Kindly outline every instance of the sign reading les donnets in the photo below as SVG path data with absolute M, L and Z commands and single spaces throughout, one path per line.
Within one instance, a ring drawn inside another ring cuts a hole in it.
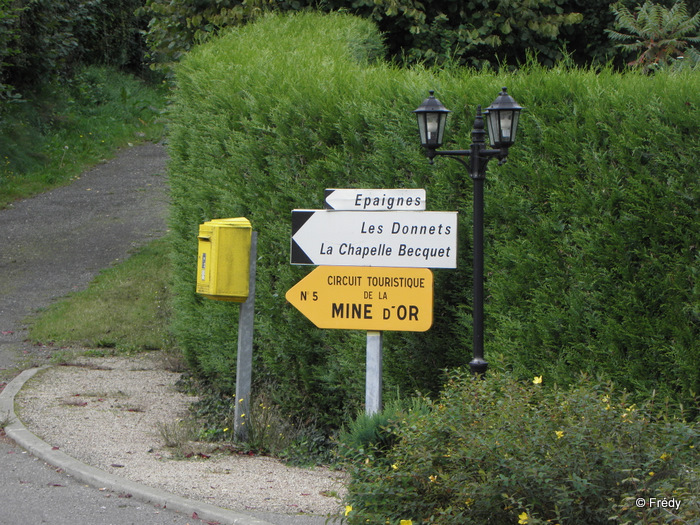
M 426 189 L 325 189 L 325 205 L 327 209 L 351 211 L 424 211 L 426 206 Z
M 367 212 L 324 210 L 292 210 L 291 264 L 345 266 L 368 266 L 430 268 L 457 268 L 457 212 L 371 211 Z
M 319 266 L 287 292 L 286 299 L 319 328 L 330 329 L 351 329 L 381 331 L 387 330 L 400 331 L 427 331 L 433 322 L 433 276 L 431 270 L 418 268 L 383 268 Z

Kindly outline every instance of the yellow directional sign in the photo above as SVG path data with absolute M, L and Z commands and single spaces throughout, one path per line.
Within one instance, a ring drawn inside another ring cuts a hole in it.
M 352 329 L 374 331 L 427 331 L 433 322 L 433 275 L 429 269 L 420 268 L 319 266 L 286 293 L 286 299 L 319 328 L 334 329 Z

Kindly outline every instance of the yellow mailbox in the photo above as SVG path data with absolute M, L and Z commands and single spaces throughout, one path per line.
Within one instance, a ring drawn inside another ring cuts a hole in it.
M 252 230 L 251 224 L 247 218 L 215 219 L 200 225 L 198 239 L 197 293 L 213 299 L 238 302 L 245 302 L 249 293 L 250 257 Z

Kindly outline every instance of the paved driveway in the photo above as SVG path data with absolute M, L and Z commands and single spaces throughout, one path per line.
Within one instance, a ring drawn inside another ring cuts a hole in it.
M 0 378 L 7 380 L 8 369 L 46 363 L 49 351 L 26 343 L 27 333 L 22 319 L 72 291 L 83 289 L 100 270 L 126 258 L 132 249 L 166 233 L 167 194 L 165 169 L 167 154 L 164 145 L 146 144 L 122 150 L 115 159 L 97 166 L 69 185 L 14 204 L 0 212 Z

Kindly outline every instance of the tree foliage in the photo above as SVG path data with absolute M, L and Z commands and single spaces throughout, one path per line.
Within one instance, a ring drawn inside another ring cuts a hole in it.
M 142 66 L 145 47 L 141 35 L 146 26 L 144 18 L 134 13 L 143 0 L 0 0 L 0 83 L 20 91 L 33 89 L 42 83 L 69 78 L 79 65 L 111 65 L 137 72 Z
M 204 42 L 224 28 L 236 26 L 252 19 L 274 4 L 274 0 L 252 0 L 248 1 L 230 0 L 146 0 L 144 5 L 136 12 L 148 18 L 148 30 L 146 37 L 150 50 L 149 56 L 154 66 L 167 68 L 178 60 L 196 44 Z
M 22 10 L 22 8 L 13 4 L 12 0 L 0 0 L 0 119 L 4 107 L 3 102 L 17 98 L 13 88 L 8 82 L 9 73 L 7 69 L 10 65 L 11 58 L 19 52 L 18 46 L 19 34 L 19 30 L 17 26 L 17 22 Z
M 203 42 L 223 28 L 241 24 L 266 11 L 295 11 L 306 8 L 317 8 L 327 12 L 338 11 L 350 12 L 374 20 L 384 34 L 391 55 L 410 62 L 439 63 L 448 62 L 478 66 L 525 60 L 526 50 L 536 51 L 543 63 L 552 64 L 562 56 L 560 37 L 562 28 L 582 22 L 583 16 L 567 7 L 565 0 L 473 0 L 467 2 L 456 2 L 449 0 L 326 0 L 320 3 L 310 0 L 286 1 L 276 0 L 147 0 L 143 12 L 149 16 L 148 42 L 157 61 L 168 63 L 175 61 L 195 44 Z
M 610 7 L 616 16 L 615 26 L 622 31 L 606 30 L 612 40 L 618 42 L 617 46 L 625 52 L 637 54 L 637 58 L 631 61 L 629 65 L 649 70 L 668 65 L 683 54 L 685 49 L 697 63 L 698 51 L 693 48 L 692 44 L 700 43 L 700 11 L 691 17 L 688 13 L 685 3 L 681 1 L 668 8 L 647 0 L 644 4 L 636 8 L 634 13 L 623 4 L 617 3 Z
M 582 21 L 582 14 L 569 10 L 563 0 L 471 0 L 467 2 L 454 2 L 447 0 L 435 0 L 431 2 L 421 2 L 417 0 L 372 0 L 364 3 L 372 4 L 372 16 L 386 34 L 390 52 L 394 55 L 402 54 L 411 62 L 441 63 L 447 60 L 461 64 L 479 66 L 496 65 L 500 62 L 514 63 L 525 60 L 525 54 L 528 49 L 537 53 L 542 62 L 551 65 L 562 56 L 559 38 L 562 28 Z

